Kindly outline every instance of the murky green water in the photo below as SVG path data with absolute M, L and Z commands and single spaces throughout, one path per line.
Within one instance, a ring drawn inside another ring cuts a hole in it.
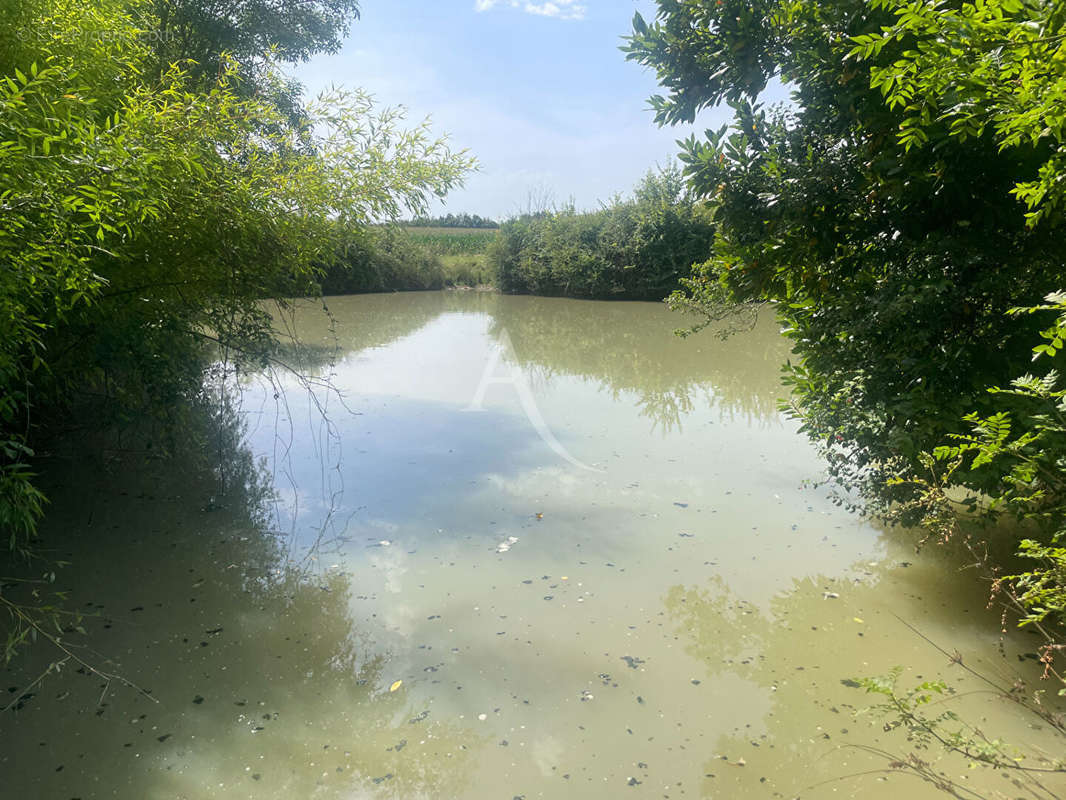
M 985 608 L 985 588 L 935 548 L 916 557 L 908 533 L 881 531 L 835 507 L 825 493 L 805 486 L 821 469 L 808 444 L 777 411 L 779 368 L 788 351 L 770 319 L 724 343 L 708 335 L 681 342 L 671 333 L 682 321 L 656 304 L 611 304 L 453 293 L 332 298 L 330 319 L 310 306 L 288 321 L 308 346 L 290 356 L 340 391 L 307 393 L 289 373 L 244 382 L 239 412 L 246 425 L 243 454 L 224 437 L 203 443 L 223 456 L 225 482 L 194 468 L 124 457 L 100 463 L 57 459 L 48 474 L 55 506 L 48 527 L 58 555 L 78 564 L 57 581 L 86 612 L 92 648 L 75 651 L 93 664 L 150 690 L 151 698 L 68 663 L 0 719 L 0 793 L 6 798 L 399 798 L 573 798 L 940 797 L 931 786 L 887 770 L 890 756 L 907 750 L 901 732 L 883 732 L 880 718 L 853 714 L 873 700 L 841 682 L 905 665 L 904 684 L 944 676 L 959 691 L 947 704 L 993 735 L 1058 755 L 1062 741 L 976 682 L 907 625 L 1003 684 L 1038 678 L 1027 635 L 999 639 L 996 613 Z M 988 796 L 1026 796 L 1007 776 L 946 759 L 940 768 Z M 18 693 L 53 656 L 42 648 L 4 679 Z M 278 500 L 259 506 L 250 452 L 266 459 Z M 500 342 L 509 342 L 492 375 L 503 380 L 477 392 Z M 1051 793 L 1066 793 L 1064 782 L 1046 781 Z M 516 365 L 529 383 L 525 404 Z

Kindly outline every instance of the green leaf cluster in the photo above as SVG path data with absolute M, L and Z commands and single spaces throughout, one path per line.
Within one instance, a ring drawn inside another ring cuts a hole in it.
M 702 208 L 687 191 L 679 169 L 672 167 L 648 173 L 629 200 L 616 199 L 600 211 L 578 214 L 573 208 L 520 216 L 503 224 L 489 252 L 499 289 L 504 292 L 600 299 L 660 300 L 674 290 L 693 264 L 708 258 L 715 228 Z
M 923 456 L 924 469 L 903 481 L 918 489 L 913 505 L 928 528 L 944 539 L 958 534 L 960 510 L 950 497 L 951 485 L 970 482 L 968 476 L 980 476 L 979 482 L 988 488 L 982 500 L 973 495 L 962 502 L 964 513 L 980 507 L 990 515 L 1008 514 L 1032 524 L 1031 535 L 1019 542 L 1019 555 L 1032 564 L 1030 569 L 999 577 L 997 587 L 1007 590 L 1021 608 L 1021 625 L 1038 625 L 1054 642 L 1066 624 L 1066 548 L 1060 546 L 1066 536 L 1066 387 L 1059 369 L 1051 367 L 1040 378 L 1029 373 L 1012 381 L 1009 388 L 991 387 L 989 396 L 1010 408 L 985 415 L 973 412 L 965 417 L 971 431 L 957 435 Z M 1061 361 L 1061 339 L 1066 326 L 1066 296 L 1054 292 L 1041 305 L 1012 309 L 1013 316 L 1055 313 L 1055 321 L 1039 333 L 1043 342 L 1033 348 L 1033 362 Z
M 444 285 L 443 269 L 439 256 L 421 237 L 409 235 L 403 228 L 395 225 L 386 225 L 342 234 L 336 256 L 325 265 L 319 280 L 321 293 L 331 295 L 378 292 L 441 289 Z

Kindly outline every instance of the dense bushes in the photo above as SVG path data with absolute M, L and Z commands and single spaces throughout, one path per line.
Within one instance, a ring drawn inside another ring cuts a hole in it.
M 875 82 L 878 68 L 891 73 L 915 40 L 890 41 L 861 59 L 855 48 L 898 18 L 885 4 L 856 0 L 767 0 L 756 7 L 740 0 L 701 0 L 681 5 L 663 0 L 655 25 L 638 18 L 628 48 L 631 58 L 656 69 L 668 95 L 653 99 L 660 123 L 686 122 L 708 104 L 730 101 L 737 113 L 731 126 L 685 142 L 682 157 L 692 190 L 712 204 L 718 228 L 713 254 L 674 299 L 675 305 L 715 315 L 724 303 L 772 301 L 798 353 L 791 377 L 796 411 L 810 436 L 824 448 L 832 476 L 880 508 L 907 496 L 907 486 L 887 482 L 920 466 L 920 454 L 939 445 L 947 434 L 964 432 L 963 415 L 973 410 L 986 415 L 998 410 L 986 387 L 1007 383 L 1026 369 L 1039 325 L 1034 319 L 1008 319 L 1011 306 L 1035 304 L 1060 286 L 1064 265 L 1061 236 L 1049 228 L 1028 226 L 1024 208 L 1010 194 L 1018 182 L 1035 175 L 1052 146 L 1038 130 L 1015 146 L 1004 147 L 988 125 L 965 137 L 932 110 L 914 112 L 921 104 L 913 88 L 895 95 L 892 81 Z M 793 107 L 768 111 L 757 104 L 760 92 L 779 73 L 794 87 Z M 908 133 L 924 120 L 927 144 L 919 146 Z M 981 473 L 964 476 L 973 489 L 984 489 Z M 903 19 L 909 6 L 893 3 Z
M 323 294 L 347 294 L 392 291 L 440 289 L 444 284 L 444 272 L 439 258 L 418 240 L 406 234 L 402 229 L 390 226 L 378 226 L 344 238 L 335 257 L 324 269 L 319 283 Z
M 648 174 L 630 200 L 617 200 L 603 210 L 583 214 L 572 210 L 523 216 L 504 223 L 489 253 L 499 289 L 504 292 L 600 299 L 660 300 L 676 288 L 681 278 L 687 275 L 692 264 L 707 259 L 715 231 L 709 219 L 687 191 L 679 170 L 672 168 Z
M 1066 294 L 1053 293 L 1039 306 L 1012 309 L 1012 316 L 1031 315 L 1050 325 L 1040 332 L 1040 342 L 1033 349 L 1035 370 L 1014 379 L 1009 386 L 989 388 L 990 401 L 1000 409 L 988 414 L 969 413 L 965 418 L 969 431 L 952 436 L 940 446 L 921 456 L 922 469 L 895 481 L 914 490 L 914 498 L 897 510 L 902 516 L 913 509 L 933 535 L 943 540 L 963 536 L 962 521 L 978 510 L 993 518 L 1007 514 L 1030 524 L 1018 550 L 1030 568 L 1013 575 L 999 576 L 995 586 L 1015 602 L 1024 624 L 1047 625 L 1046 630 L 1066 631 L 1066 494 L 1066 389 L 1061 372 L 1066 344 Z M 960 501 L 953 487 L 976 478 L 987 488 L 985 497 L 970 496 Z M 1043 656 L 1050 667 L 1054 650 L 1063 648 L 1049 643 Z

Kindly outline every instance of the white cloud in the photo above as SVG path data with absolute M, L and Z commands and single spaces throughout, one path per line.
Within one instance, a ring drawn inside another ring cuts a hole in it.
M 576 0 L 550 0 L 541 3 L 531 2 L 522 2 L 518 0 L 475 0 L 475 9 L 479 12 L 485 12 L 498 5 L 504 5 L 522 10 L 530 14 L 567 20 L 580 20 L 584 18 L 586 11 L 586 6 Z

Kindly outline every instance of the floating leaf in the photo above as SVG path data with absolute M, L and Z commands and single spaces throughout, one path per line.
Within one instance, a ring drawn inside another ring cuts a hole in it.
M 390 686 L 389 691 L 390 693 L 398 690 L 402 686 L 403 680 L 397 680 Z

